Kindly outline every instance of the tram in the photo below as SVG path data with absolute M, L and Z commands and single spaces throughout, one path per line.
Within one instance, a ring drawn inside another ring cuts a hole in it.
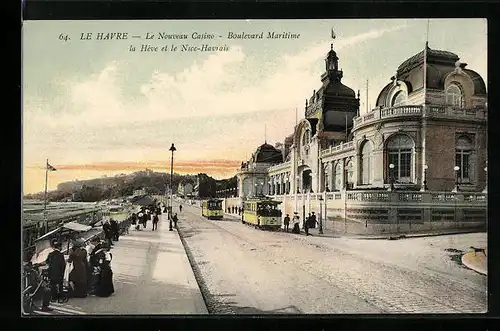
M 224 213 L 222 207 L 222 200 L 218 199 L 209 199 L 207 200 L 203 200 L 202 205 L 202 216 L 203 216 L 209 219 L 222 219 Z
M 272 229 L 277 230 L 281 228 L 282 222 L 282 213 L 278 206 L 281 202 L 272 200 L 267 198 L 261 198 L 259 199 L 250 199 L 243 202 L 244 208 L 244 212 L 242 220 L 242 223 L 252 225 L 257 228 L 264 229 Z

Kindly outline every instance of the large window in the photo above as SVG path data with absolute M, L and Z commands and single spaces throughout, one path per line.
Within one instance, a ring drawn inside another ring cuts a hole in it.
M 340 162 L 338 162 L 335 167 L 335 188 L 336 190 L 340 190 L 342 189 L 343 175 L 343 171 Z
M 412 182 L 412 155 L 414 146 L 413 141 L 409 136 L 402 134 L 398 134 L 390 137 L 387 146 L 387 154 L 388 180 L 390 183 L 391 178 L 400 183 L 408 183 Z M 391 170 L 391 163 L 393 167 Z
M 392 105 L 393 107 L 402 105 L 405 103 L 406 99 L 406 95 L 404 91 L 398 91 L 393 98 L 392 103 Z
M 351 186 L 354 182 L 354 166 L 352 161 L 348 161 L 346 166 L 347 168 L 347 182 L 349 185 L 347 186 Z
M 331 190 L 331 188 L 329 184 L 329 177 L 330 167 L 329 165 L 324 168 L 324 190 L 326 191 L 328 187 L 328 190 Z
M 307 128 L 307 130 L 305 130 L 302 138 L 302 142 L 303 146 L 308 145 L 310 141 L 310 132 Z
M 459 167 L 458 175 L 458 179 L 459 183 L 471 183 L 471 155 L 473 150 L 473 146 L 472 142 L 470 138 L 464 135 L 461 135 L 456 140 L 456 150 L 455 165 Z
M 463 96 L 461 88 L 456 84 L 450 84 L 446 90 L 446 104 L 458 107 L 463 107 Z
M 301 149 L 302 147 L 301 153 L 302 157 L 307 157 L 309 152 L 310 134 L 310 133 L 309 129 L 308 129 L 304 131 L 302 138 L 302 144 Z
M 361 151 L 361 168 L 362 180 L 362 184 L 370 184 L 371 182 L 371 163 L 372 149 L 372 145 L 370 141 L 365 141 L 363 144 Z

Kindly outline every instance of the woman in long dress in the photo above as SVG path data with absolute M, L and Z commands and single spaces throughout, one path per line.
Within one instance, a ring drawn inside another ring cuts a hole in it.
M 81 247 L 80 243 L 75 243 L 69 256 L 68 262 L 73 263 L 73 268 L 69 275 L 69 280 L 72 285 L 72 296 L 82 298 L 87 296 L 87 272 L 86 268 L 87 262 L 87 253 L 85 249 Z
M 93 293 L 98 296 L 107 297 L 114 293 L 113 277 L 113 273 L 110 265 L 112 257 L 111 253 L 107 252 L 106 251 L 103 246 L 97 246 L 91 256 L 91 263 L 95 270 L 94 274 L 95 280 L 94 285 L 94 289 Z

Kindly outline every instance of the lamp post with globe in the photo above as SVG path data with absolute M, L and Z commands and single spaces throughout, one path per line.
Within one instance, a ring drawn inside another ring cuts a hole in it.
M 455 176 L 455 186 L 453 190 L 453 192 L 458 192 L 459 190 L 459 173 L 460 167 L 458 166 L 454 166 Z
M 389 172 L 390 179 L 390 186 L 389 190 L 392 191 L 394 190 L 394 171 L 395 165 L 392 163 L 390 163 L 389 166 L 390 171 Z

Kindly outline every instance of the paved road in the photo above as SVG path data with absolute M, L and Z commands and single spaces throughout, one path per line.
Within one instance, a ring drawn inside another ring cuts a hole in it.
M 478 241 L 486 243 L 486 234 L 445 236 L 394 241 L 356 240 L 357 239 L 308 237 L 278 232 L 261 231 L 242 224 L 237 218 L 227 217 L 221 221 L 206 220 L 200 216 L 201 212 L 199 208 L 185 204 L 180 216 L 179 227 L 195 262 L 195 270 L 201 279 L 210 313 L 235 314 L 316 313 L 323 314 L 350 313 L 444 313 L 485 312 L 487 308 L 486 297 L 486 277 L 463 267 L 457 262 L 457 256 L 470 246 L 478 246 Z

